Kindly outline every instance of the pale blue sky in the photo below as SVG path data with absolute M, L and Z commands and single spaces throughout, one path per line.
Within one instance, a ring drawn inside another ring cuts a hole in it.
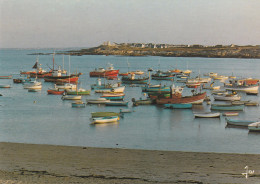
M 9 48 L 76 47 L 82 47 L 97 46 L 106 41 L 121 43 L 126 42 L 161 43 L 178 44 L 198 44 L 209 45 L 224 44 L 253 45 L 260 44 L 260 0 L 0 0 L 0 48 Z

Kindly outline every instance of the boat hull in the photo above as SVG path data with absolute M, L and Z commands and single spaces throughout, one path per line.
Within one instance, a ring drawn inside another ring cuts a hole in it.
M 228 125 L 243 126 L 247 126 L 252 123 L 256 122 L 257 121 L 249 120 L 244 120 L 234 119 L 226 118 L 226 122 Z
M 221 110 L 226 111 L 224 110 L 233 111 L 243 111 L 244 107 L 244 105 L 211 105 L 211 110 Z
M 167 108 L 178 109 L 188 109 L 192 108 L 192 104 L 188 104 L 190 103 L 186 104 L 165 104 L 163 105 Z

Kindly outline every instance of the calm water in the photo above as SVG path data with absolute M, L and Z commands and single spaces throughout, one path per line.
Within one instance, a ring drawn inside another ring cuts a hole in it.
M 133 107 L 134 112 L 126 114 L 117 124 L 98 125 L 94 126 L 90 125 L 90 120 L 91 112 L 102 111 L 114 111 L 119 112 L 120 107 L 109 107 L 93 105 L 87 105 L 86 108 L 79 109 L 71 108 L 71 101 L 61 101 L 61 96 L 47 95 L 47 88 L 52 87 L 52 83 L 43 83 L 43 89 L 39 92 L 33 93 L 23 89 L 22 84 L 13 84 L 11 80 L 6 80 L 0 79 L 0 84 L 12 84 L 12 88 L 8 89 L 0 89 L 0 93 L 4 95 L 0 99 L 0 141 L 43 144 L 65 145 L 99 147 L 144 149 L 155 150 L 164 150 L 210 152 L 243 153 L 260 153 L 260 134 L 254 133 L 249 133 L 247 129 L 235 128 L 226 128 L 224 116 L 219 119 L 194 119 L 193 115 L 193 111 L 202 111 L 209 110 L 209 106 L 205 104 L 196 106 L 192 109 L 184 110 L 169 110 L 157 105 Z M 80 79 L 80 86 L 90 90 L 90 85 L 96 83 L 96 78 L 89 78 L 89 72 L 98 67 L 106 67 L 107 63 L 111 63 L 122 72 L 128 71 L 127 60 L 130 64 L 130 70 L 141 70 L 145 71 L 149 68 L 165 70 L 177 68 L 180 69 L 191 69 L 193 72 L 193 76 L 209 72 L 217 72 L 222 75 L 229 75 L 233 74 L 238 77 L 249 77 L 260 78 L 260 59 L 227 59 L 205 58 L 182 58 L 160 57 L 131 57 L 109 56 L 73 56 L 71 59 L 71 65 L 70 69 L 71 73 L 75 71 L 82 72 L 83 74 Z M 12 74 L 14 78 L 19 76 L 19 70 L 31 70 L 36 60 L 36 55 L 27 55 L 35 52 L 53 52 L 53 50 L 20 50 L 11 49 L 7 50 L 0 50 L 0 75 L 7 75 Z M 254 119 L 259 119 L 259 107 L 245 107 L 244 112 L 241 112 L 237 118 Z M 126 86 L 126 100 L 143 97 L 140 87 L 132 87 Z M 39 61 L 44 69 L 48 69 L 47 65 L 52 66 L 52 55 L 39 55 Z M 259 96 L 249 96 L 243 95 L 243 100 L 250 100 L 259 101 Z M 56 55 L 55 58 L 56 65 L 63 65 L 62 56 Z M 65 56 L 64 63 L 66 69 L 69 70 L 68 56 Z M 94 98 L 99 96 L 92 91 L 91 95 L 83 98 Z M 153 84 L 162 83 L 168 85 L 172 82 L 152 81 Z M 191 94 L 189 89 L 185 89 L 184 94 Z M 206 92 L 210 95 L 209 91 Z

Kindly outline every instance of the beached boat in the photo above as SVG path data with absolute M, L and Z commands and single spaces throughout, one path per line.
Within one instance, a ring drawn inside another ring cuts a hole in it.
M 235 119 L 225 118 L 227 125 L 231 125 L 242 126 L 247 126 L 252 123 L 257 122 L 254 120 L 249 120 Z
M 75 95 L 64 95 L 60 98 L 63 100 L 80 100 L 83 98 L 81 96 Z
M 164 107 L 174 109 L 188 109 L 192 108 L 192 104 L 188 103 L 186 104 L 164 104 Z
M 92 112 L 91 115 L 92 118 L 99 117 L 114 116 L 118 116 L 119 118 L 120 114 L 121 113 L 113 112 Z
M 224 116 L 238 116 L 239 114 L 239 112 L 225 112 L 221 114 Z
M 96 99 L 86 99 L 86 102 L 89 104 L 106 104 L 104 103 L 111 101 L 104 98 L 98 98 Z
M 131 74 L 128 76 L 123 76 L 121 79 L 122 83 L 127 84 L 147 84 L 149 79 L 148 77 L 143 77 L 135 78 L 135 74 Z
M 113 76 L 117 76 L 119 72 L 119 70 L 115 70 L 112 64 L 110 64 L 109 67 L 106 68 L 106 69 L 99 67 L 101 68 L 97 68 L 89 73 L 90 77 L 102 77 Z
M 128 101 L 108 101 L 110 102 L 106 102 L 105 105 L 110 106 L 128 106 Z
M 171 96 L 169 98 L 161 97 L 160 96 L 156 99 L 156 103 L 159 104 L 180 104 L 184 103 L 184 104 L 188 103 L 195 104 L 202 104 L 206 96 L 206 92 L 202 93 L 194 93 L 193 95 L 189 96 L 182 96 L 183 87 L 174 87 L 174 85 L 173 84 Z
M 92 118 L 92 124 L 97 124 L 106 123 L 117 122 L 120 118 L 117 116 L 107 116 L 105 117 L 100 117 Z
M 209 112 L 202 112 L 198 113 L 194 113 L 194 117 L 197 118 L 219 118 L 221 114 L 222 113 L 216 112 L 217 113 Z
M 253 131 L 260 132 L 260 122 L 258 121 L 259 122 L 255 122 L 253 123 L 248 125 L 248 127 L 249 131 Z
M 244 105 L 240 105 L 224 104 L 211 104 L 211 110 L 220 110 L 235 111 L 243 111 L 244 109 Z
M 71 95 L 90 95 L 90 90 L 86 90 L 82 88 L 80 88 L 76 90 L 67 90 L 66 88 L 66 94 Z
M 0 88 L 11 88 L 11 85 L 9 84 L 0 84 Z
M 241 98 L 241 96 L 237 94 L 225 94 L 221 95 L 213 95 L 214 99 L 220 101 L 239 101 Z
M 86 104 L 81 101 L 76 102 L 72 103 L 72 107 L 79 108 L 84 108 Z
M 12 75 L 7 75 L 9 76 L 0 76 L 0 79 L 11 79 L 12 77 Z

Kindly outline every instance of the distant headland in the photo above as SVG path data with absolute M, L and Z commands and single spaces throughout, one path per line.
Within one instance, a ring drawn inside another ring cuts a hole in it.
M 62 54 L 79 56 L 84 55 L 108 55 L 131 56 L 153 56 L 176 57 L 198 57 L 219 58 L 260 58 L 260 45 L 254 45 L 256 46 L 251 45 L 241 46 L 232 44 L 230 45 L 222 45 L 206 46 L 195 44 L 197 45 L 180 45 L 164 44 L 142 43 L 111 43 L 108 41 L 97 47 L 88 48 L 84 49 L 76 50 L 72 50 L 56 54 Z

